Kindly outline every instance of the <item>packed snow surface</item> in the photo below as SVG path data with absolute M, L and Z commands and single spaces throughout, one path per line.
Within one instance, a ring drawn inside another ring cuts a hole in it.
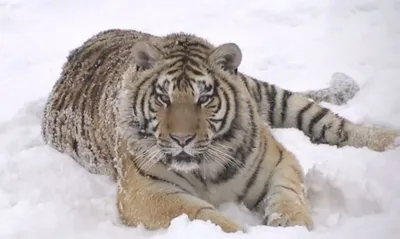
M 363 0 L 341 1 L 319 0 L 217 0 L 192 1 L 176 0 L 161 1 L 108 0 L 0 0 L 0 239 L 60 238 L 133 238 L 137 239 L 238 238 L 248 239 L 269 238 L 332 238 L 395 239 L 400 237 L 400 149 L 379 153 L 364 148 L 358 149 L 346 147 L 340 149 L 326 145 L 313 145 L 300 131 L 293 129 L 279 129 L 273 131 L 277 138 L 297 155 L 305 171 L 316 229 L 310 232 L 301 227 L 281 228 L 258 226 L 260 218 L 239 205 L 227 204 L 221 206 L 222 212 L 247 226 L 247 233 L 225 234 L 216 226 L 208 222 L 196 221 L 190 222 L 185 215 L 176 218 L 168 229 L 148 231 L 141 227 L 126 227 L 119 221 L 115 203 L 116 184 L 109 178 L 88 173 L 69 157 L 61 154 L 43 143 L 40 133 L 40 124 L 43 107 L 47 96 L 58 77 L 68 52 L 99 31 L 111 28 L 131 28 L 159 35 L 180 31 L 190 32 L 203 36 L 213 43 L 236 42 L 243 50 L 243 62 L 239 70 L 258 78 L 291 90 L 299 91 L 326 88 L 333 72 L 343 72 L 355 79 L 361 88 L 349 103 L 340 106 L 323 104 L 336 112 L 356 122 L 396 128 L 400 129 L 400 2 L 395 0 Z

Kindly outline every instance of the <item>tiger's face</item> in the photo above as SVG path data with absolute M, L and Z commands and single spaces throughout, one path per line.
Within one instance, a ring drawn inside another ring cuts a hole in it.
M 179 171 L 190 171 L 198 169 L 201 164 L 218 157 L 219 150 L 214 144 L 214 139 L 229 131 L 236 112 L 235 100 L 231 91 L 233 86 L 228 83 L 236 76 L 233 72 L 237 67 L 237 58 L 241 59 L 239 48 L 234 45 L 226 45 L 202 56 L 192 56 L 187 52 L 180 57 L 161 58 L 161 53 L 146 42 L 137 50 L 136 63 L 145 68 L 142 78 L 147 78 L 137 91 L 142 93 L 135 101 L 136 107 L 142 110 L 135 113 L 142 121 L 141 127 L 148 137 L 153 139 L 153 146 L 145 145 L 154 151 L 147 153 L 153 157 L 146 157 L 154 163 L 160 161 L 172 169 Z M 158 60 L 158 70 L 152 73 L 152 65 L 149 61 L 154 61 Z
M 157 139 L 157 144 L 160 149 L 166 156 L 163 161 L 173 168 L 185 170 L 190 170 L 198 167 L 207 151 L 211 150 L 210 147 L 213 137 L 217 134 L 223 119 L 223 111 L 226 110 L 226 106 L 221 104 L 221 89 L 216 88 L 216 83 L 210 76 L 204 75 L 194 75 L 189 72 L 178 72 L 177 74 L 169 75 L 161 75 L 154 87 L 154 101 L 156 114 L 156 118 L 153 122 L 155 130 L 154 134 Z

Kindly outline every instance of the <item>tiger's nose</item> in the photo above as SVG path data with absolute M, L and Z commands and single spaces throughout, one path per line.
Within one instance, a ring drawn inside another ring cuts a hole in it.
M 187 145 L 192 141 L 193 141 L 196 135 L 196 134 L 178 133 L 171 133 L 170 135 L 171 139 L 178 143 L 181 147 L 183 147 Z

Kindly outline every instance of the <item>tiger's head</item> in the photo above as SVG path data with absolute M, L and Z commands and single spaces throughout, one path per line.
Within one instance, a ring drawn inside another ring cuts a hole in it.
M 191 35 L 177 40 L 169 45 L 157 46 L 145 41 L 135 43 L 132 50 L 132 57 L 136 66 L 128 83 L 127 97 L 124 104 L 130 104 L 132 115 L 137 120 L 131 122 L 136 128 L 132 143 L 139 164 L 149 166 L 160 161 L 172 169 L 179 171 L 191 171 L 199 168 L 202 164 L 213 163 L 227 154 L 227 149 L 221 142 L 236 134 L 232 130 L 241 128 L 238 119 L 245 116 L 238 114 L 240 105 L 241 96 L 236 83 L 239 79 L 236 73 L 242 57 L 239 47 L 233 43 L 224 44 L 214 48 L 202 41 L 196 41 Z

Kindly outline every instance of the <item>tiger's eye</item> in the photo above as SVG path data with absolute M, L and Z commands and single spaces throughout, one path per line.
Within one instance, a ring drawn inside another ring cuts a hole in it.
M 160 95 L 159 97 L 160 101 L 161 101 L 166 104 L 169 104 L 170 102 L 169 96 L 167 95 Z
M 198 100 L 198 103 L 201 104 L 202 104 L 208 101 L 211 97 L 212 96 L 206 95 L 202 95 L 204 96 L 200 96 Z

